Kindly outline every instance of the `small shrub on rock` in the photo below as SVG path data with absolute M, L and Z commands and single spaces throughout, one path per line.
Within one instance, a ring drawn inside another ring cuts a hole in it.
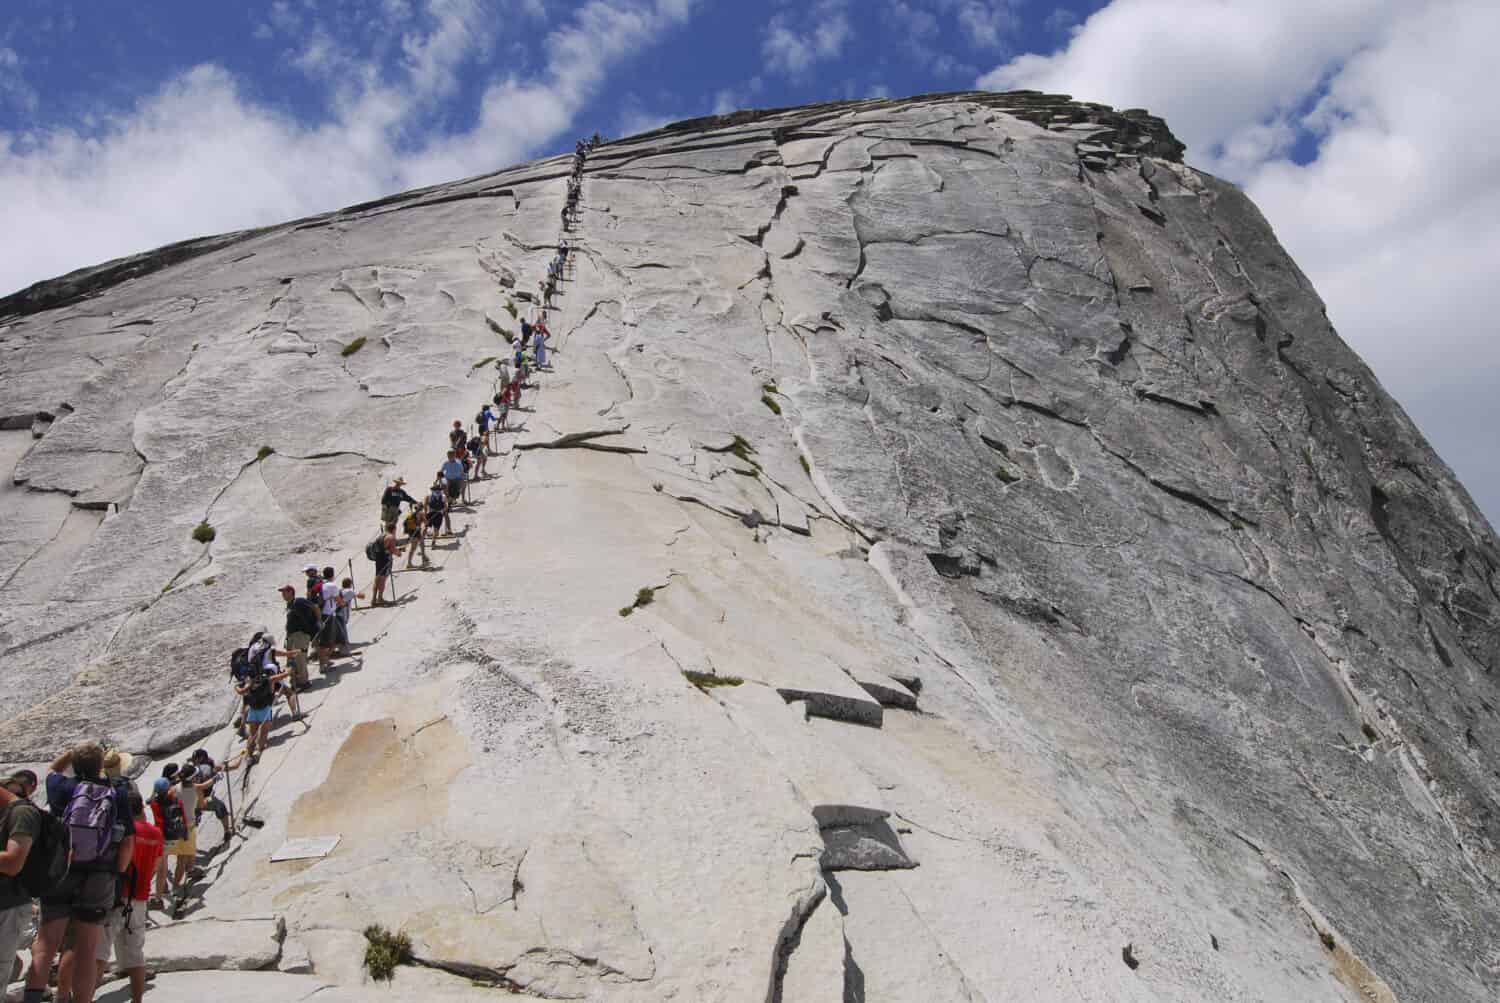
M 369 925 L 363 932 L 367 943 L 364 959 L 364 965 L 371 978 L 378 981 L 390 981 L 398 965 L 409 963 L 412 957 L 412 947 L 410 937 L 403 932 L 393 933 L 378 925 Z
M 708 673 L 689 670 L 683 670 L 682 675 L 698 689 L 705 691 L 710 688 L 721 687 L 733 687 L 742 685 L 744 681 L 741 677 L 725 675 L 721 676 L 714 673 Z
M 358 352 L 365 344 L 367 340 L 365 336 L 359 336 L 346 345 L 341 351 L 342 357 L 348 357 Z
M 196 541 L 200 543 L 206 544 L 214 540 L 216 536 L 216 529 L 206 521 L 202 521 L 192 531 L 192 538 Z

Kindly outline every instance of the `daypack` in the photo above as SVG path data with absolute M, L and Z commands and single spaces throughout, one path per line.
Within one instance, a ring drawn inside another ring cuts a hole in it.
M 250 678 L 249 685 L 246 695 L 246 703 L 250 708 L 260 710 L 271 706 L 274 700 L 274 689 L 271 680 L 271 674 L 263 666 L 256 668 Z
M 114 791 L 108 784 L 96 781 L 80 780 L 66 806 L 62 820 L 69 832 L 73 865 L 92 869 L 107 862 L 108 853 L 113 843 L 114 828 L 116 821 L 116 804 Z
M 368 543 L 365 549 L 365 556 L 372 561 L 379 561 L 385 550 L 383 534 Z
M 230 666 L 231 676 L 237 679 L 241 678 L 247 674 L 250 668 L 249 647 L 235 649 L 231 655 Z
M 428 504 L 429 510 L 440 510 L 444 508 L 446 499 L 443 491 L 438 488 L 434 488 L 430 493 L 428 499 Z
M 181 800 L 171 796 L 154 798 L 162 823 L 163 839 L 169 843 L 184 840 L 188 837 L 188 828 Z
M 22 866 L 15 879 L 30 896 L 38 898 L 49 893 L 61 883 L 68 873 L 70 849 L 69 830 L 63 822 L 47 811 L 40 811 L 41 827 Z M 7 806 L 6 811 L 11 811 L 13 806 Z

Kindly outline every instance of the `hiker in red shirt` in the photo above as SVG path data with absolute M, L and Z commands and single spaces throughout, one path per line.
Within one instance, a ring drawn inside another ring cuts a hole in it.
M 164 850 L 164 839 L 161 829 L 145 820 L 141 794 L 133 786 L 128 793 L 135 813 L 132 863 L 116 895 L 117 901 L 109 913 L 96 955 L 99 968 L 99 983 L 104 981 L 111 949 L 115 952 L 117 970 L 129 977 L 133 1003 L 142 1003 L 146 982 L 144 942 L 146 929 L 148 902 L 151 897 L 153 877 Z

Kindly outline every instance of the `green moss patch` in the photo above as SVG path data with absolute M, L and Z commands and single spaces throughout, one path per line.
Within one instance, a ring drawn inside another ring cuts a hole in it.
M 769 410 L 778 415 L 782 413 L 781 407 L 777 401 L 768 394 L 763 394 L 761 401 Z
M 1020 476 L 1003 466 L 999 466 L 995 472 L 995 477 L 1006 484 L 1014 483 L 1020 480 Z
M 341 350 L 342 357 L 349 357 L 361 350 L 366 343 L 367 339 L 365 336 L 359 336 L 353 340 Z
M 745 680 L 736 676 L 723 676 L 715 674 L 688 670 L 683 670 L 682 675 L 693 685 L 703 691 L 718 687 L 734 687 L 742 685 Z
M 257 452 L 256 457 L 257 461 L 262 461 L 274 453 L 275 451 L 271 446 L 261 446 Z

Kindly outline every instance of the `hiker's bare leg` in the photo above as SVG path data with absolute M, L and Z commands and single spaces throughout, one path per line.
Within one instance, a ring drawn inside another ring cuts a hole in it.
M 83 961 L 72 966 L 73 996 L 75 1003 L 92 1003 L 97 980 L 97 968 L 88 961 L 95 957 L 103 927 L 97 923 L 83 923 L 75 921 L 73 951 L 75 958 Z
M 24 987 L 29 991 L 46 989 L 51 972 L 52 964 L 69 922 L 67 916 L 47 921 L 40 925 L 32 946 L 32 961 Z

